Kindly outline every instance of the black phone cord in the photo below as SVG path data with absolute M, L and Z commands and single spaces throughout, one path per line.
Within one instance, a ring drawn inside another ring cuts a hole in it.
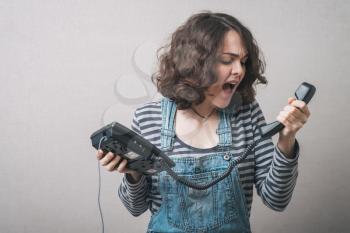
M 219 182 L 228 176 L 229 176 L 235 166 L 243 160 L 248 156 L 248 152 L 254 148 L 259 142 L 263 140 L 261 137 L 258 141 L 254 142 L 248 146 L 242 154 L 235 159 L 230 162 L 228 167 L 226 171 L 224 172 L 218 177 L 205 184 L 200 184 L 192 182 L 184 177 L 180 176 L 173 171 L 168 165 L 167 163 L 162 160 L 160 162 L 166 172 L 173 178 L 177 181 L 185 185 L 194 189 L 201 190 L 205 190 Z

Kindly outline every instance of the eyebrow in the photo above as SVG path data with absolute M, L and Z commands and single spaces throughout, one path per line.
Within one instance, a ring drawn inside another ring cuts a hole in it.
M 239 57 L 239 54 L 227 52 L 222 54 L 227 54 L 232 56 L 235 57 Z M 248 57 L 248 53 L 244 55 L 243 58 L 244 58 Z

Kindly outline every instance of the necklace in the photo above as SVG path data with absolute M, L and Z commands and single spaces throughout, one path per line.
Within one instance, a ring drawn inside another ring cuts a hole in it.
M 202 121 L 203 123 L 207 121 L 211 115 L 215 112 L 216 108 L 215 108 L 206 116 L 204 116 L 199 113 L 192 107 L 191 106 L 191 110 L 197 115 L 202 118 Z

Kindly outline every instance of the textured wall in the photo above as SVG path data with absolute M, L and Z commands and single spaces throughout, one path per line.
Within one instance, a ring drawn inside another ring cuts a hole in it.
M 89 135 L 101 126 L 114 120 L 130 125 L 132 111 L 141 104 L 159 97 L 148 78 L 155 67 L 155 50 L 163 44 L 172 32 L 192 14 L 203 10 L 222 11 L 236 16 L 252 30 L 265 55 L 267 66 L 266 74 L 269 81 L 268 87 L 258 87 L 258 99 L 268 120 L 272 122 L 301 81 L 308 81 L 317 86 L 318 92 L 310 104 L 312 115 L 308 123 L 298 134 L 302 152 L 299 162 L 299 175 L 293 198 L 287 210 L 281 213 L 274 212 L 263 205 L 259 197 L 255 195 L 251 219 L 253 232 L 349 232 L 349 177 L 349 141 L 348 105 L 350 84 L 349 65 L 350 48 L 348 44 L 350 33 L 349 1 L 276 1 L 159 1 L 107 1 L 39 0 L 35 1 L 3 0 L 0 4 L 0 152 L 0 232 L 8 233 L 69 232 L 101 232 L 97 200 L 98 175 L 95 153 L 89 142 Z M 148 213 L 138 218 L 132 217 L 121 204 L 115 192 L 121 178 L 118 174 L 102 171 L 102 206 L 105 220 L 106 232 L 144 232 L 149 218 Z

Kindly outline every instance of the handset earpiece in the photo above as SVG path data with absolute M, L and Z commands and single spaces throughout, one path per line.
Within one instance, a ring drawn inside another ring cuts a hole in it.
M 316 87 L 306 82 L 303 82 L 297 89 L 295 92 L 295 97 L 299 100 L 303 100 L 307 105 L 314 95 L 316 91 Z M 285 126 L 281 123 L 279 121 L 275 121 L 260 128 L 261 137 L 264 138 L 270 137 L 274 135 L 284 128 Z

